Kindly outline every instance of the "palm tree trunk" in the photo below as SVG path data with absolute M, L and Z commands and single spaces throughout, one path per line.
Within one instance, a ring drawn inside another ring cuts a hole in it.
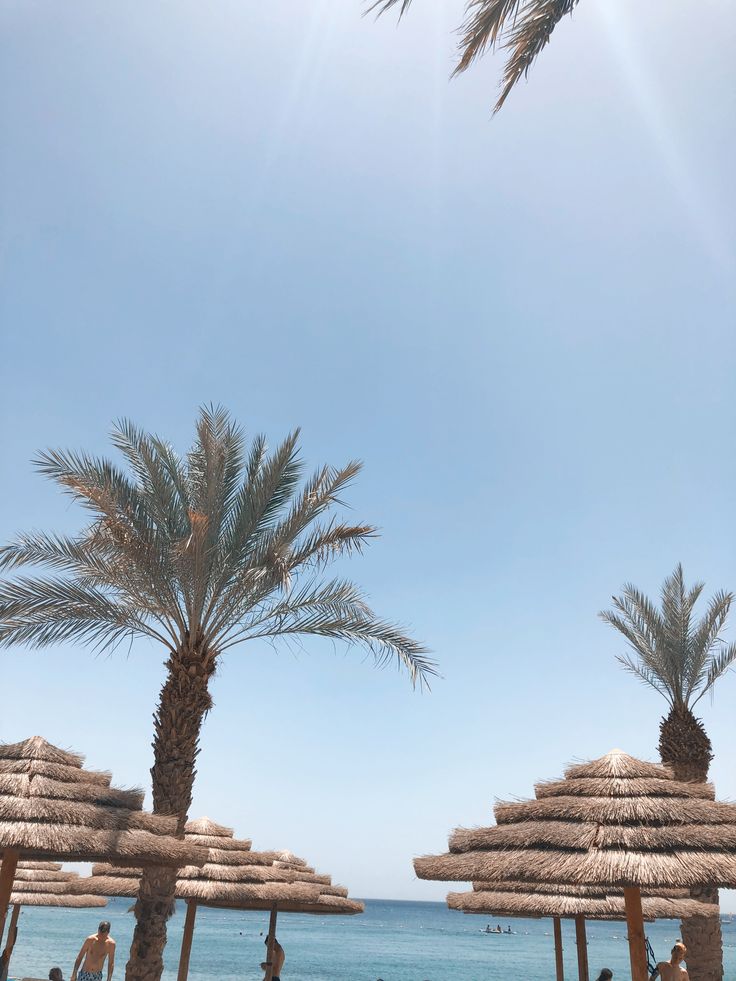
M 160 693 L 159 705 L 154 716 L 154 765 L 151 769 L 154 813 L 176 817 L 178 836 L 183 836 L 191 800 L 195 774 L 195 763 L 199 750 L 199 737 L 203 721 L 212 704 L 207 684 L 215 669 L 214 656 L 200 650 L 197 645 L 187 644 L 167 660 L 168 677 Z M 126 972 L 126 981 L 160 981 L 163 970 L 163 952 L 166 942 L 166 924 L 173 909 L 177 874 L 176 870 L 154 867 L 144 870 L 135 909 L 136 925 Z
M 661 721 L 659 750 L 662 761 L 672 767 L 676 780 L 701 783 L 707 781 L 709 767 L 713 756 L 711 743 L 702 723 L 686 706 L 674 706 L 666 719 Z M 682 920 L 681 925 L 682 938 L 687 948 L 686 962 L 690 981 L 723 981 L 723 946 L 719 912 L 712 917 L 695 917 Z M 692 897 L 718 906 L 718 890 L 709 888 L 692 888 L 691 893 Z
M 675 705 L 667 717 L 661 720 L 659 750 L 662 762 L 672 768 L 676 779 L 685 782 L 707 782 L 709 769 L 713 756 L 711 742 L 704 728 L 702 721 L 696 718 L 690 709 L 683 705 Z
M 693 917 L 681 922 L 682 939 L 687 948 L 686 962 L 690 981 L 722 981 L 724 974 L 723 967 L 722 934 L 720 922 L 720 916 L 716 914 L 712 917 Z M 718 905 L 718 892 L 715 888 L 691 889 L 692 898 Z

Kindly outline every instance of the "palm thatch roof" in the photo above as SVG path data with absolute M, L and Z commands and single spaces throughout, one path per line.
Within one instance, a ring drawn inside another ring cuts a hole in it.
M 610 887 L 679 888 L 702 885 L 736 888 L 736 804 L 716 802 L 713 786 L 678 782 L 668 768 L 636 759 L 617 749 L 597 760 L 567 768 L 564 779 L 538 784 L 533 799 L 495 805 L 495 826 L 457 830 L 451 835 L 448 854 L 417 858 L 414 863 L 418 877 L 425 879 L 486 882 L 518 881 Z
M 447 899 L 449 908 L 469 913 L 475 913 L 503 917 L 555 917 L 564 918 L 584 916 L 588 919 L 626 920 L 626 913 L 623 895 L 602 894 L 596 889 L 587 890 L 579 886 L 577 892 L 541 892 L 534 890 L 497 890 L 492 888 L 460 893 L 449 892 Z M 720 910 L 717 906 L 686 898 L 660 897 L 643 897 L 642 904 L 644 919 L 679 919 L 695 916 L 717 916 Z
M 21 862 L 17 867 L 15 880 L 10 899 L 10 905 L 46 907 L 83 908 L 105 907 L 106 899 L 99 896 L 73 892 L 72 888 L 79 879 L 79 874 L 72 872 L 64 871 L 59 863 Z
M 363 904 L 350 900 L 344 887 L 332 885 L 330 877 L 318 874 L 303 860 L 286 851 L 253 852 L 250 841 L 234 839 L 232 830 L 205 819 L 187 823 L 184 840 L 200 843 L 205 839 L 216 843 L 207 849 L 207 862 L 201 866 L 188 866 L 180 868 L 175 897 L 215 907 L 255 910 L 272 908 L 275 903 L 280 911 L 347 914 L 364 912 Z M 137 897 L 140 870 L 120 868 L 109 864 L 100 863 L 93 866 L 92 877 L 79 880 L 75 888 L 88 893 L 99 895 Z
M 19 852 L 22 858 L 79 861 L 112 860 L 141 865 L 180 865 L 202 863 L 203 855 L 196 845 L 176 839 L 176 819 L 152 815 L 142 810 L 143 791 L 111 787 L 111 774 L 83 769 L 83 756 L 59 749 L 37 736 L 19 743 L 0 745 L 0 850 Z
M 608 896 L 623 896 L 623 889 L 610 887 L 528 882 L 518 881 L 507 881 L 505 882 L 472 882 L 473 890 L 480 892 L 506 892 L 598 897 L 602 898 Z M 661 897 L 671 899 L 689 899 L 692 893 L 687 889 L 670 889 L 659 887 L 651 887 L 643 890 L 642 895 L 650 897 Z

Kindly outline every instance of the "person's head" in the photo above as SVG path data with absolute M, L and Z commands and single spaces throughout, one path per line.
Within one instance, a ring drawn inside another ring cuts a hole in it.
M 109 921 L 100 921 L 98 928 L 98 937 L 106 939 L 110 932 L 111 926 Z
M 48 975 L 49 981 L 63 981 L 63 976 L 61 968 L 55 967 L 50 970 Z
M 601 969 L 601 971 L 597 981 L 610 981 L 613 977 L 613 972 L 609 969 Z
M 679 964 L 686 959 L 687 951 L 685 944 L 681 941 L 677 941 L 673 947 L 671 961 L 674 964 Z

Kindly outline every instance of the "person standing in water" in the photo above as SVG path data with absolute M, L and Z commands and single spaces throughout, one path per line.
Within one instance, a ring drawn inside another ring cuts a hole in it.
M 681 967 L 681 963 L 685 960 L 687 952 L 687 948 L 681 941 L 677 941 L 672 949 L 670 961 L 658 963 L 654 973 L 651 976 L 652 979 L 659 978 L 663 981 L 689 981 L 688 971 Z
M 97 933 L 90 936 L 86 939 L 75 962 L 70 981 L 102 981 L 103 968 L 107 958 L 107 981 L 111 981 L 114 969 L 115 949 L 116 943 L 110 936 L 110 922 L 102 921 L 99 925 Z
M 261 969 L 265 971 L 268 978 L 268 969 L 270 965 L 272 970 L 271 977 L 271 981 L 280 981 L 280 976 L 285 960 L 285 954 L 283 949 L 276 938 L 274 936 L 273 952 L 271 966 L 268 961 L 260 963 Z M 264 941 L 268 948 L 269 937 Z

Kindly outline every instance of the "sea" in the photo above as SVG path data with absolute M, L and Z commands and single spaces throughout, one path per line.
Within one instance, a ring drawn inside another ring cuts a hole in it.
M 282 981 L 516 981 L 552 981 L 555 973 L 551 920 L 497 920 L 451 911 L 442 903 L 367 900 L 365 914 L 348 917 L 281 914 L 276 934 L 286 953 Z M 10 977 L 47 979 L 50 967 L 60 966 L 67 980 L 84 937 L 95 931 L 100 918 L 109 918 L 118 952 L 114 978 L 122 981 L 133 929 L 130 899 L 111 899 L 106 909 L 77 910 L 25 908 L 20 915 L 18 936 L 10 971 Z M 261 981 L 263 974 L 258 965 L 264 958 L 268 914 L 198 908 L 189 972 L 190 981 Z M 588 954 L 592 981 L 604 966 L 612 970 L 615 979 L 630 978 L 624 923 L 588 922 Z M 184 915 L 184 905 L 180 903 L 169 925 L 164 978 L 169 981 L 176 978 Z M 677 921 L 659 921 L 646 927 L 658 961 L 665 958 L 678 935 Z M 723 923 L 726 980 L 736 979 L 736 922 Z M 566 978 L 577 978 L 575 937 L 572 923 L 563 921 Z M 512 934 L 485 934 L 485 926 L 498 923 Z

